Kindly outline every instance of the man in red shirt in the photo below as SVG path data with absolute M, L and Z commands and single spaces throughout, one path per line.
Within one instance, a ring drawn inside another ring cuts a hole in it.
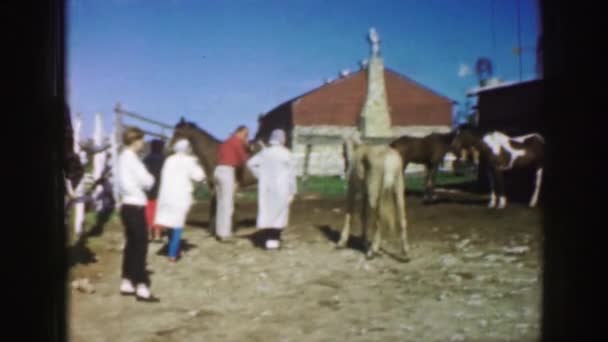
M 218 164 L 214 171 L 214 176 L 217 198 L 216 227 L 216 234 L 219 241 L 228 241 L 232 234 L 232 219 L 234 208 L 234 196 L 236 187 L 235 180 L 235 170 L 244 166 L 249 157 L 246 148 L 246 144 L 248 140 L 248 127 L 240 125 L 236 130 L 231 137 L 219 146 L 217 154 Z

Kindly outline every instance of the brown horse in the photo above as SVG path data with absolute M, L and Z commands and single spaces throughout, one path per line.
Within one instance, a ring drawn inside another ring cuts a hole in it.
M 392 142 L 390 146 L 398 151 L 403 160 L 403 169 L 405 170 L 410 162 L 424 165 L 426 169 L 426 175 L 424 201 L 428 202 L 435 199 L 434 191 L 437 172 L 439 165 L 443 162 L 445 155 L 449 152 L 454 152 L 451 146 L 456 133 L 451 131 L 450 133 L 432 133 L 423 137 L 419 137 L 403 136 Z
M 493 131 L 482 135 L 476 134 L 469 130 L 459 130 L 452 144 L 452 148 L 457 151 L 467 151 L 474 150 L 478 152 L 482 162 L 488 167 L 486 171 L 490 181 L 491 197 L 488 207 L 492 208 L 497 207 L 501 209 L 505 207 L 507 202 L 505 194 L 503 172 L 507 170 L 532 167 L 536 169 L 535 188 L 529 203 L 530 208 L 537 205 L 542 178 L 544 158 L 544 139 L 540 134 L 535 133 L 514 137 L 510 137 L 501 132 Z
M 174 127 L 174 132 L 168 147 L 170 147 L 179 139 L 185 138 L 190 142 L 193 152 L 197 157 L 207 177 L 207 182 L 211 195 L 211 201 L 209 217 L 209 224 L 213 232 L 215 229 L 215 218 L 217 201 L 213 176 L 215 168 L 217 165 L 217 151 L 219 146 L 222 142 L 203 129 L 198 127 L 195 123 L 185 121 L 183 117 L 178 124 Z M 256 184 L 257 180 L 249 170 L 244 166 L 236 169 L 236 174 L 237 188 L 244 188 Z M 249 144 L 248 147 L 250 154 L 256 153 L 260 147 L 256 144 Z

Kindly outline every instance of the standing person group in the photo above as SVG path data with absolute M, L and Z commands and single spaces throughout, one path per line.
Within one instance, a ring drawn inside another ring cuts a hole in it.
M 121 295 L 135 295 L 138 301 L 159 302 L 158 298 L 151 294 L 146 267 L 146 259 L 148 244 L 148 228 L 152 227 L 152 237 L 160 239 L 159 229 L 163 227 L 172 230 L 169 245 L 169 261 L 174 262 L 178 259 L 181 234 L 192 203 L 193 182 L 205 181 L 205 173 L 192 153 L 190 143 L 185 139 L 177 140 L 173 146 L 174 154 L 162 161 L 162 143 L 153 143 L 152 152 L 161 155 L 146 158 L 146 166 L 138 157 L 144 146 L 144 133 L 139 128 L 130 127 L 122 134 L 125 147 L 118 158 L 118 170 L 119 190 L 123 200 L 120 214 L 125 230 L 126 244 L 123 253 Z M 246 148 L 248 129 L 241 125 L 227 141 L 220 145 L 218 152 L 218 165 L 214 172 L 218 199 L 216 233 L 220 241 L 229 240 L 232 234 L 232 220 L 237 168 L 248 167 L 259 181 L 257 228 L 269 233 L 265 246 L 268 250 L 280 247 L 281 232 L 288 224 L 290 206 L 297 191 L 296 180 L 296 164 L 292 153 L 285 147 L 286 136 L 283 130 L 272 131 L 268 146 L 249 160 Z M 157 197 L 158 204 L 153 204 Z
M 192 155 L 189 142 L 184 139 L 176 141 L 173 147 L 175 153 L 163 161 L 152 158 L 146 158 L 147 165 L 157 176 L 150 173 L 137 155 L 144 147 L 144 133 L 138 127 L 128 127 L 123 136 L 124 149 L 121 153 L 118 161 L 119 187 L 122 198 L 121 217 L 125 230 L 126 243 L 123 253 L 121 295 L 135 295 L 138 301 L 159 302 L 158 298 L 152 295 L 149 289 L 149 280 L 146 269 L 146 260 L 148 245 L 148 227 L 152 227 L 158 231 L 162 226 L 172 230 L 169 249 L 169 260 L 175 262 L 178 256 L 180 240 L 186 217 L 192 203 L 193 181 L 200 182 L 205 179 L 204 172 Z M 155 142 L 152 148 L 154 153 L 161 153 L 162 142 Z M 154 201 L 158 196 L 158 204 L 150 206 L 150 201 Z M 153 232 L 158 239 L 161 234 Z
M 217 195 L 216 234 L 219 241 L 224 242 L 229 241 L 232 234 L 232 220 L 234 208 L 234 197 L 236 189 L 235 173 L 238 168 L 247 167 L 258 180 L 258 214 L 256 222 L 257 228 L 263 230 L 265 248 L 270 249 L 277 249 L 280 245 L 281 232 L 288 224 L 290 206 L 297 192 L 296 163 L 291 151 L 286 147 L 286 135 L 283 130 L 277 129 L 272 132 L 269 141 L 270 146 L 264 149 L 249 159 L 246 147 L 248 130 L 245 126 L 239 126 L 230 138 L 220 145 L 217 155 L 218 165 L 214 172 Z

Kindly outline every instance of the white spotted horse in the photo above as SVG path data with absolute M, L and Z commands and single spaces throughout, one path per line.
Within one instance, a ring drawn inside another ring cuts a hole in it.
M 534 191 L 529 202 L 529 207 L 536 207 L 538 200 L 542 180 L 544 157 L 544 139 L 540 134 L 536 133 L 513 137 L 498 131 L 493 131 L 485 134 L 480 137 L 468 130 L 459 130 L 451 146 L 463 155 L 465 151 L 475 150 L 486 163 L 488 176 L 490 181 L 491 192 L 488 207 L 501 209 L 506 207 L 507 200 L 505 193 L 503 172 L 507 170 L 526 168 L 532 168 L 536 169 Z

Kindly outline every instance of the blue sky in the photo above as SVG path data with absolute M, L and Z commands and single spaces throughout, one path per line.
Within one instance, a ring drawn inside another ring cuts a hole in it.
M 369 27 L 375 26 L 381 38 L 381 51 L 386 66 L 458 101 L 463 101 L 465 91 L 477 83 L 474 73 L 466 75 L 464 64 L 472 70 L 477 57 L 486 56 L 493 60 L 496 76 L 508 81 L 519 79 L 518 59 L 512 50 L 517 44 L 517 0 L 350 0 L 346 1 L 312 0 L 70 0 L 68 10 L 68 62 L 69 102 L 73 113 L 81 112 L 84 118 L 84 136 L 90 136 L 93 131 L 93 114 L 99 112 L 103 113 L 106 132 L 110 131 L 114 105 L 120 100 L 126 108 L 172 125 L 183 116 L 207 129 L 219 138 L 225 138 L 238 124 L 247 124 L 254 132 L 257 128 L 256 116 L 289 99 L 322 85 L 324 78 L 336 78 L 341 69 L 358 70 L 358 62 L 369 57 L 369 47 L 366 38 Z M 534 53 L 540 24 L 536 0 L 520 0 L 522 42 L 524 79 L 534 77 L 535 59 Z M 154 128 L 141 123 L 141 128 Z

